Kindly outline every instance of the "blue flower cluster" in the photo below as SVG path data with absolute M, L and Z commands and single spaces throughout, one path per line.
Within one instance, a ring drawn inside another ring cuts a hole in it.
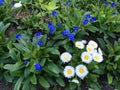
M 38 62 L 34 65 L 35 69 L 35 70 L 40 71 L 42 68 L 40 62 Z
M 48 27 L 50 31 L 49 33 L 52 34 L 54 33 L 56 27 L 50 22 L 49 24 L 48 22 Z
M 69 30 L 65 29 L 66 30 L 63 30 L 61 34 L 63 35 L 61 36 L 64 36 L 70 40 L 71 40 L 71 41 L 75 39 L 75 35 L 72 31 L 72 34 Z M 73 28 L 71 28 L 75 31 L 78 31 L 78 26 L 73 26 Z
M 93 17 L 89 14 L 85 14 L 85 19 L 83 20 L 83 24 L 85 24 L 85 25 L 89 23 L 89 21 L 94 22 L 98 19 L 95 17 Z
M 113 8 L 117 5 L 115 4 L 117 3 L 113 2 L 109 5 Z M 104 3 L 105 6 L 108 6 L 109 4 L 106 0 Z
M 0 6 L 3 6 L 4 0 L 0 0 Z

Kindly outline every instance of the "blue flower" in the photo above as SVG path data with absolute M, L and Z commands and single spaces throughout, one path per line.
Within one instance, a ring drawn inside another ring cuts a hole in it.
M 42 68 L 40 62 L 39 62 L 34 65 L 35 69 L 35 70 L 40 71 Z
M 56 16 L 58 13 L 59 12 L 53 11 L 52 12 L 52 16 Z
M 15 2 L 11 2 L 11 6 L 12 4 L 14 7 Z
M 62 33 L 63 36 L 65 36 L 69 34 L 69 30 L 63 30 Z
M 49 33 L 52 34 L 54 33 L 56 27 L 51 23 L 48 23 L 48 27 L 50 31 Z
M 78 31 L 78 26 L 73 26 L 73 30 L 75 31 Z
M 84 25 L 88 24 L 89 21 L 86 19 L 84 19 L 83 22 L 83 24 L 86 24 Z
M 109 4 L 106 0 L 104 3 L 105 7 L 106 6 Z
M 41 39 L 40 41 L 38 41 L 37 45 L 41 46 L 45 44 L 44 43 Z
M 36 38 L 37 37 L 41 36 L 42 33 L 40 32 L 36 32 L 38 33 L 35 33 Z
M 111 3 L 111 5 L 109 6 L 114 7 L 117 5 L 114 3 L 115 2 Z
M 68 0 L 66 3 L 67 6 L 70 6 L 71 4 L 70 0 L 69 2 Z
M 26 61 L 25 59 L 24 64 L 26 64 L 27 66 L 28 62 L 27 59 Z
M 2 6 L 4 2 L 4 0 L 0 0 L 0 6 Z
M 67 37 L 70 41 L 71 39 L 71 41 L 75 39 L 75 34 L 74 33 L 70 33 Z
M 97 20 L 97 18 L 96 17 L 92 17 L 90 20 L 93 22 Z
M 118 13 L 114 12 L 111 14 L 115 15 Z
M 19 34 L 16 34 L 15 38 L 16 36 L 16 39 L 20 40 L 20 37 L 23 35 Z
M 86 14 L 85 16 L 86 18 L 90 18 L 91 17 L 90 14 Z
M 57 25 L 58 28 L 61 28 L 62 26 L 59 22 Z

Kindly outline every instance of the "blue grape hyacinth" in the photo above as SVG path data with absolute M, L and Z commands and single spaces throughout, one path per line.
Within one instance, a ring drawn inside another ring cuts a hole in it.
M 59 12 L 53 11 L 52 12 L 52 16 L 56 16 L 58 13 Z
M 70 41 L 71 39 L 71 41 L 75 39 L 75 34 L 74 33 L 70 33 L 67 37 Z
M 35 70 L 40 71 L 42 68 L 40 62 L 39 62 L 34 65 L 35 69 Z
M 67 36 L 69 34 L 69 30 L 66 30 L 66 29 L 62 31 L 62 35 L 65 36 Z
M 90 20 L 93 22 L 94 22 L 98 19 L 96 17 L 92 17 Z
M 78 31 L 78 26 L 73 26 L 73 30 L 75 31 Z
M 83 21 L 83 25 L 84 23 L 85 25 L 89 23 L 90 22 L 86 19 L 84 19 Z
M 4 0 L 0 0 L 0 6 L 3 6 Z
M 106 1 L 104 3 L 105 6 L 108 6 L 109 3 Z
M 58 28 L 61 28 L 62 26 L 59 22 L 57 25 Z
M 37 45 L 40 46 L 44 45 L 44 43 L 41 39 L 40 41 L 38 41 Z
M 39 37 L 43 34 L 40 32 L 39 32 L 35 33 L 36 38 L 37 37 Z
M 48 22 L 48 27 L 50 31 L 49 33 L 52 34 L 54 33 L 56 27 L 50 22 L 49 24 Z
M 66 3 L 67 6 L 70 6 L 71 4 L 70 0 L 69 2 L 68 0 Z
M 27 59 L 26 61 L 25 59 L 24 64 L 26 64 L 27 66 L 28 62 Z
M 87 19 L 92 17 L 91 16 L 90 14 L 89 14 L 85 14 L 85 16 Z
M 20 34 L 16 34 L 15 38 L 16 36 L 16 39 L 20 40 L 20 39 L 22 35 Z
M 113 2 L 113 4 L 112 2 L 110 6 L 113 8 L 116 6 L 116 3 Z

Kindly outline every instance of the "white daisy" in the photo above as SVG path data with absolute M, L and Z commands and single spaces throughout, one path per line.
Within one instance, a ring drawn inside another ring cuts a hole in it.
M 82 79 L 84 79 L 84 78 L 88 73 L 87 67 L 81 64 L 77 66 L 75 71 L 77 76 Z
M 98 53 L 94 53 L 93 56 L 93 60 L 100 63 L 101 62 L 103 61 L 103 56 L 102 55 Z
M 86 47 L 87 52 L 91 53 L 91 55 L 94 51 L 95 50 L 92 46 L 88 45 Z
M 22 6 L 21 1 L 18 3 L 16 3 L 14 4 L 14 8 L 18 8 Z
M 70 53 L 66 52 L 65 52 L 61 54 L 60 59 L 63 60 L 61 61 L 65 63 L 71 61 L 72 57 L 72 55 Z
M 79 84 L 79 81 L 77 79 L 73 79 L 71 82 L 78 84 Z
M 88 52 L 83 52 L 81 55 L 81 57 L 82 61 L 88 64 L 91 63 L 92 59 L 92 55 Z
M 95 41 L 91 40 L 88 42 L 88 45 L 94 48 L 97 48 L 98 46 L 98 45 Z
M 73 67 L 71 66 L 66 66 L 64 69 L 63 73 L 66 78 L 69 78 L 74 77 L 75 73 L 75 71 Z
M 79 41 L 78 40 L 75 44 L 76 47 L 80 49 L 83 49 L 84 47 L 84 46 L 83 42 Z
M 101 48 L 98 48 L 98 53 L 102 55 L 103 55 Z
M 80 41 L 84 44 L 86 44 L 88 42 L 85 40 Z

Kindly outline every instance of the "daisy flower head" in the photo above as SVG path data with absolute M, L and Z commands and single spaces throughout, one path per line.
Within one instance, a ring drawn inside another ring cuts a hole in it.
M 97 48 L 98 46 L 98 45 L 95 41 L 91 40 L 88 42 L 88 45 L 94 48 Z
M 65 52 L 61 54 L 60 59 L 63 60 L 61 61 L 65 63 L 71 61 L 72 57 L 72 55 L 70 53 L 66 52 Z
M 84 46 L 83 42 L 79 41 L 78 40 L 75 44 L 76 47 L 80 49 L 83 49 L 84 47 Z
M 73 67 L 71 66 L 66 66 L 64 69 L 63 73 L 66 78 L 69 78 L 74 77 L 75 73 L 75 71 Z
M 71 82 L 78 84 L 79 84 L 79 81 L 77 79 L 73 79 Z
M 77 76 L 83 80 L 88 73 L 88 70 L 86 66 L 81 64 L 77 66 L 76 67 L 75 71 Z
M 103 56 L 99 53 L 94 53 L 93 56 L 93 60 L 99 63 L 103 61 Z
M 92 62 L 92 55 L 88 52 L 84 52 L 81 54 L 81 58 L 83 62 L 88 64 Z
M 14 8 L 18 8 L 22 6 L 21 1 L 18 3 L 16 3 L 14 4 Z
M 101 48 L 98 48 L 98 53 L 102 55 L 103 55 Z
M 86 44 L 88 42 L 85 40 L 80 41 L 84 44 Z
M 91 55 L 94 51 L 95 50 L 92 46 L 88 45 L 86 47 L 87 52 L 91 53 Z

